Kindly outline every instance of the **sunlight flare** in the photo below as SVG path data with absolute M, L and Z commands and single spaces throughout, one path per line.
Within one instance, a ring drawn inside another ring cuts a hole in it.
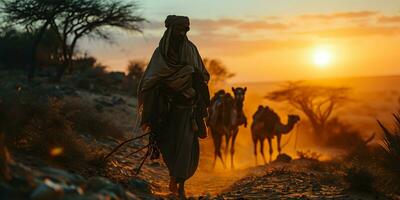
M 313 54 L 313 61 L 316 67 L 323 68 L 327 67 L 332 61 L 332 52 L 325 48 L 319 48 L 315 50 Z

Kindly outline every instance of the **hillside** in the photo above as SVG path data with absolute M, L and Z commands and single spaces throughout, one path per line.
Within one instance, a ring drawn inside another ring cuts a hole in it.
M 146 161 L 139 176 L 135 176 L 135 171 L 146 151 L 127 156 L 147 143 L 147 138 L 130 143 L 107 160 L 103 160 L 104 156 L 121 142 L 138 134 L 134 132 L 136 116 L 136 99 L 131 93 L 116 89 L 119 84 L 113 84 L 111 88 L 77 87 L 73 77 L 59 84 L 49 83 L 45 78 L 39 79 L 32 85 L 22 80 L 23 73 L 2 71 L 0 75 L 0 112 L 1 126 L 6 138 L 1 145 L 0 160 L 2 175 L 8 174 L 12 177 L 3 177 L 0 186 L 0 199 L 33 199 L 37 200 L 52 199 L 159 199 L 175 198 L 168 193 L 168 175 L 165 164 L 161 161 Z M 362 194 L 355 193 L 348 187 L 359 182 L 347 178 L 355 172 L 349 172 L 351 161 L 339 157 L 333 161 L 321 161 L 306 152 L 302 157 L 289 149 L 284 150 L 295 160 L 279 159 L 271 164 L 255 166 L 247 129 L 241 129 L 237 147 L 238 151 L 236 159 L 237 169 L 233 170 L 224 169 L 218 165 L 216 169 L 212 169 L 213 150 L 211 137 L 201 141 L 201 153 L 200 166 L 194 177 L 188 181 L 186 193 L 192 199 L 291 199 L 295 198 L 306 199 L 334 198 L 347 199 L 372 198 L 391 198 L 396 196 L 374 191 L 361 191 Z M 246 111 L 251 113 L 252 109 L 256 104 L 250 103 L 262 95 L 256 87 L 264 87 L 262 91 L 269 91 L 271 86 L 247 84 L 249 92 L 246 101 Z M 366 172 L 361 172 L 361 176 L 367 178 L 367 186 L 381 183 L 368 179 L 372 175 Z M 10 159 L 7 155 L 4 145 L 9 149 Z

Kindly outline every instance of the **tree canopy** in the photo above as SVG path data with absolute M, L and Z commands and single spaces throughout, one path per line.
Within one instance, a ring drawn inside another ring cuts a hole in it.
M 63 65 L 59 68 L 56 79 L 60 80 L 66 69 L 71 68 L 72 61 L 77 43 L 83 36 L 112 40 L 111 35 L 106 29 L 111 27 L 116 28 L 131 32 L 141 32 L 141 23 L 146 20 L 137 13 L 138 7 L 136 3 L 119 0 L 0 0 L 1 5 L 1 9 L 5 14 L 5 20 L 24 26 L 28 31 L 37 32 L 36 37 L 33 43 L 32 54 L 32 68 L 31 73 L 33 73 L 36 63 L 36 49 L 43 36 L 44 32 L 48 29 L 52 29 L 57 34 L 58 38 L 62 45 L 62 59 Z
M 350 89 L 345 87 L 336 87 L 322 86 L 308 85 L 301 82 L 289 82 L 280 89 L 271 92 L 266 95 L 267 99 L 278 102 L 286 102 L 303 113 L 310 121 L 313 128 L 315 134 L 323 134 L 325 125 L 334 110 L 344 105 L 349 99 L 348 94 L 349 96 Z

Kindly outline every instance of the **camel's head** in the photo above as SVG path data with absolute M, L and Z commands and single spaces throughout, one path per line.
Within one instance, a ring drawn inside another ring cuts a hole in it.
M 300 122 L 300 117 L 297 115 L 288 115 L 288 120 L 290 123 L 294 123 L 294 124 L 298 122 L 299 120 Z
M 245 95 L 247 88 L 248 87 L 241 88 L 243 87 L 238 87 L 236 88 L 232 87 L 232 91 L 234 95 L 236 100 L 243 101 L 244 101 Z
M 225 94 L 226 94 L 225 90 L 221 90 L 217 91 L 214 95 L 218 98 L 224 98 Z

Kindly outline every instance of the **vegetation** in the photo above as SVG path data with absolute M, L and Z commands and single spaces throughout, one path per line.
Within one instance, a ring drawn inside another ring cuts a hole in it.
M 108 120 L 87 105 L 80 101 L 72 102 L 56 97 L 56 94 L 44 88 L 24 88 L 18 86 L 15 88 L 3 88 L 0 94 L 0 132 L 5 133 L 7 146 L 14 151 L 24 153 L 32 154 L 42 158 L 42 159 L 56 161 L 58 164 L 71 167 L 80 167 L 75 163 L 87 163 L 97 156 L 91 145 L 85 141 L 85 135 L 99 139 L 104 138 L 113 137 L 119 139 L 123 137 L 123 132 L 112 122 Z
M 367 169 L 363 168 L 352 167 L 347 170 L 345 177 L 345 179 L 349 185 L 348 189 L 355 192 L 368 193 L 374 192 L 374 188 L 373 185 L 374 181 L 374 177 Z
M 211 90 L 214 90 L 214 88 L 223 87 L 223 84 L 225 84 L 227 80 L 235 76 L 235 74 L 230 72 L 229 71 L 223 64 L 220 60 L 204 58 L 203 61 L 204 64 L 208 71 L 211 76 L 211 79 L 209 83 Z
M 266 96 L 266 98 L 273 101 L 282 102 L 287 102 L 296 109 L 304 113 L 304 114 L 309 120 L 312 126 L 315 135 L 324 135 L 326 128 L 326 124 L 334 110 L 340 108 L 343 104 L 349 100 L 348 96 L 349 88 L 339 87 L 331 87 L 317 86 L 307 85 L 302 82 L 289 82 L 278 90 L 270 92 Z
M 395 129 L 391 130 L 387 128 L 379 121 L 378 122 L 383 132 L 383 137 L 381 147 L 381 153 L 379 157 L 383 167 L 385 170 L 383 177 L 382 185 L 384 185 L 386 190 L 391 191 L 395 191 L 395 193 L 399 194 L 400 188 L 400 129 L 400 117 L 399 113 L 397 114 L 393 114 L 395 121 Z
M 32 79 L 36 68 L 37 48 L 44 36 L 44 33 L 49 30 L 53 31 L 57 35 L 56 41 L 61 44 L 61 51 L 60 56 L 62 64 L 57 70 L 56 79 L 59 82 L 66 69 L 72 70 L 73 58 L 78 41 L 85 36 L 104 39 L 111 40 L 110 34 L 107 33 L 107 27 L 114 27 L 129 31 L 137 32 L 141 31 L 140 23 L 146 20 L 137 14 L 137 5 L 133 2 L 128 3 L 116 0 L 111 1 L 91 0 L 58 0 L 54 1 L 50 0 L 2 0 L 1 3 L 6 20 L 24 26 L 28 32 L 35 36 L 33 38 L 29 75 L 29 79 Z

